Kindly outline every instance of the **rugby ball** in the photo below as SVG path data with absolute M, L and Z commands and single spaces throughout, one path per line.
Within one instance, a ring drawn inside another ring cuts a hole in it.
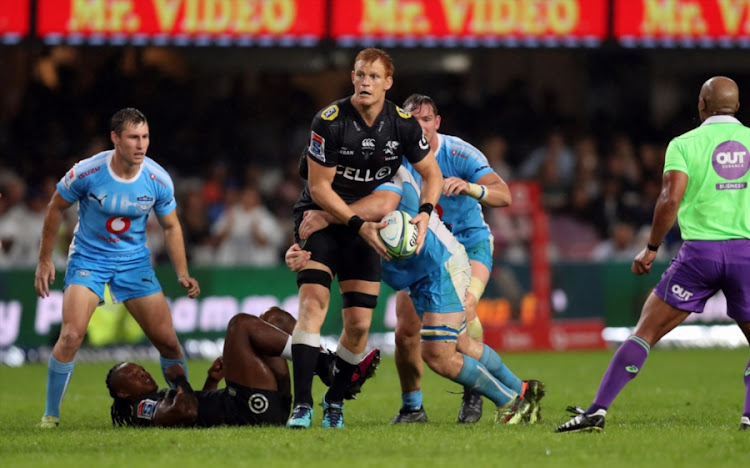
M 391 258 L 396 259 L 401 259 L 409 257 L 415 252 L 417 245 L 418 229 L 416 225 L 410 223 L 411 217 L 408 213 L 396 210 L 388 213 L 380 222 L 388 222 L 386 226 L 379 230 L 379 236 Z

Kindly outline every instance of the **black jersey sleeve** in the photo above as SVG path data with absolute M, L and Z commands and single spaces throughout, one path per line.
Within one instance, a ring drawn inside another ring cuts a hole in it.
M 404 154 L 408 161 L 413 164 L 419 162 L 429 153 L 430 147 L 429 143 L 424 136 L 421 127 L 415 118 L 409 113 L 396 106 L 397 114 L 397 124 Z
M 312 158 L 318 163 L 327 167 L 333 167 L 338 164 L 339 148 L 341 143 L 338 141 L 336 128 L 338 128 L 339 108 L 337 104 L 332 104 L 318 113 L 313 119 L 311 127 L 310 143 L 307 152 L 308 156 Z

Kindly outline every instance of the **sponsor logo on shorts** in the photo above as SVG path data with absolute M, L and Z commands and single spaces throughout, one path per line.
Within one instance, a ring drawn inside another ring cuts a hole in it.
M 339 109 L 337 105 L 333 105 L 325 109 L 321 114 L 321 118 L 325 120 L 331 121 L 335 119 L 338 115 L 339 111 Z
M 85 278 L 90 276 L 91 272 L 87 270 L 78 270 L 77 272 L 79 276 Z
M 750 155 L 747 148 L 740 142 L 729 140 L 718 145 L 715 149 L 712 156 L 712 164 L 715 171 L 719 176 L 725 179 L 732 180 L 737 179 L 745 175 L 750 167 Z M 729 188 L 739 188 L 737 187 L 726 187 Z M 717 186 L 717 189 L 722 189 Z
M 266 396 L 262 394 L 255 393 L 249 396 L 248 402 L 249 410 L 255 414 L 260 414 L 264 413 L 268 410 L 269 406 L 269 402 Z
M 674 284 L 671 288 L 671 291 L 674 296 L 683 301 L 688 301 L 692 297 L 693 293 L 678 285 Z
M 138 418 L 151 420 L 153 418 L 157 402 L 158 401 L 147 399 L 143 399 L 145 400 L 140 401 L 137 407 L 136 415 Z
M 634 373 L 632 374 L 638 373 L 639 370 L 637 366 L 631 365 L 625 367 L 625 370 L 630 373 Z
M 316 133 L 317 132 L 311 131 L 311 139 L 309 147 L 309 153 L 314 157 L 322 162 L 325 162 L 325 139 L 321 136 Z

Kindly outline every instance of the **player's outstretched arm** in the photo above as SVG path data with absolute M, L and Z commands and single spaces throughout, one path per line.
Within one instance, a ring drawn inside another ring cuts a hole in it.
M 223 363 L 223 357 L 219 356 L 212 364 L 207 372 L 207 376 L 206 380 L 202 389 L 204 391 L 213 390 L 217 389 L 219 382 L 224 378 Z
M 349 205 L 356 215 L 367 221 L 378 223 L 386 214 L 396 209 L 400 200 L 400 195 L 394 191 L 388 190 L 378 190 Z M 306 239 L 314 233 L 325 228 L 331 224 L 344 224 L 328 212 L 320 210 L 309 210 L 304 213 L 302 222 L 299 228 L 299 234 L 302 239 Z
M 55 282 L 55 268 L 51 258 L 57 236 L 63 217 L 63 212 L 73 205 L 63 198 L 56 190 L 53 195 L 48 205 L 43 224 L 39 255 L 39 262 L 36 269 L 35 276 L 35 289 L 38 296 L 42 298 L 49 296 L 49 285 Z
M 182 230 L 175 210 L 174 210 L 166 215 L 158 216 L 158 219 L 163 229 L 166 247 L 180 284 L 184 288 L 188 291 L 188 297 L 193 298 L 197 297 L 200 293 L 200 288 L 197 280 L 189 276 Z
M 422 248 L 428 227 L 430 213 L 421 210 L 421 207 L 429 205 L 433 208 L 437 205 L 443 186 L 443 176 L 432 150 L 421 160 L 413 165 L 422 178 L 421 194 L 420 199 L 420 213 L 409 222 L 418 225 L 419 232 L 418 233 L 416 253 L 419 254 Z
M 457 177 L 449 177 L 444 180 L 443 189 L 443 194 L 447 196 L 463 195 L 467 195 L 478 200 L 481 204 L 491 207 L 503 207 L 508 206 L 512 203 L 512 198 L 510 190 L 507 184 L 500 176 L 493 172 L 480 177 L 475 184 Z
M 198 401 L 191 387 L 187 381 L 184 369 L 181 364 L 175 364 L 165 369 L 165 377 L 176 386 L 176 393 L 172 396 L 164 398 L 158 403 L 155 411 L 153 421 L 154 425 L 166 427 L 188 425 L 192 423 L 197 419 L 198 411 Z

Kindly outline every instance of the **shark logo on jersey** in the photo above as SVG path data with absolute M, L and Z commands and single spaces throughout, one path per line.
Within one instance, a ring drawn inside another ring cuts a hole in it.
M 89 199 L 94 200 L 98 202 L 101 208 L 105 207 L 103 206 L 105 198 L 106 200 L 107 195 L 105 194 L 100 197 L 98 197 L 94 194 L 93 193 L 89 193 L 88 195 Z
M 396 152 L 400 143 L 397 141 L 387 141 L 385 145 L 384 152 L 389 155 L 394 156 L 396 155 Z

